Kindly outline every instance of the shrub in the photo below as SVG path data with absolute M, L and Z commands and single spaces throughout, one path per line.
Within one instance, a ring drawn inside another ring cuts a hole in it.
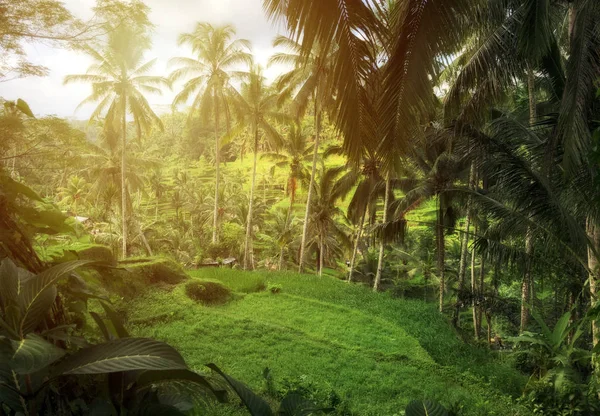
M 267 290 L 271 292 L 273 294 L 277 294 L 281 292 L 282 288 L 283 287 L 279 284 L 269 284 L 267 288 Z
M 206 304 L 222 304 L 228 302 L 231 297 L 231 293 L 230 289 L 223 285 L 217 282 L 193 281 L 186 284 L 185 288 L 186 294 L 192 300 Z

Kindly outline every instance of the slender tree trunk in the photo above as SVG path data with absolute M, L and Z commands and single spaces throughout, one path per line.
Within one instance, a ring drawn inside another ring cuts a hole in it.
M 481 303 L 483 302 L 485 269 L 485 253 L 482 253 L 481 258 L 480 270 L 479 277 L 479 286 L 478 290 L 479 296 L 479 304 L 477 310 L 477 323 L 479 327 L 477 331 L 481 335 L 481 329 L 483 322 L 483 309 L 484 305 Z
M 142 229 L 141 225 L 138 222 L 138 226 L 140 237 L 148 255 L 151 256 L 153 256 L 153 252 Z
M 124 92 L 122 92 L 122 140 L 121 175 L 121 185 L 122 219 L 122 259 L 127 257 L 127 212 L 126 205 L 127 207 L 126 198 L 127 193 L 126 174 L 126 137 L 127 131 L 126 112 L 127 114 L 126 96 Z
M 159 203 L 159 199 L 157 196 L 155 203 L 155 222 L 159 221 L 158 220 L 158 213 Z
M 439 195 L 438 197 L 437 229 L 436 237 L 438 250 L 437 255 L 437 267 L 440 281 L 439 296 L 439 311 L 443 312 L 445 286 L 445 236 L 443 223 L 444 213 L 443 204 Z
M 254 194 L 256 178 L 257 159 L 258 149 L 258 126 L 255 125 L 253 130 L 254 136 L 254 150 L 253 161 L 252 178 L 248 213 L 247 220 L 247 225 L 245 241 L 244 256 L 244 269 L 248 270 L 253 262 L 251 258 L 251 246 L 252 224 L 252 220 L 254 200 Z
M 532 284 L 531 265 L 531 257 L 533 254 L 533 238 L 531 226 L 528 226 L 525 237 L 526 264 L 523 276 L 521 292 L 521 314 L 520 331 L 521 333 L 526 330 L 529 319 L 529 307 Z M 527 74 L 529 101 L 529 121 L 530 127 L 533 126 L 537 118 L 536 105 L 535 80 L 534 74 L 532 68 L 528 65 Z
M 301 242 L 299 264 L 299 273 L 303 273 L 304 267 L 305 249 L 308 231 L 309 220 L 314 184 L 316 173 L 316 167 L 317 163 L 321 129 L 321 114 L 318 99 L 315 102 L 315 139 L 312 165 L 311 176 L 308 193 L 305 212 L 302 237 Z
M 352 282 L 358 249 L 359 244 L 361 237 L 364 225 L 366 215 L 367 211 L 367 207 L 365 205 L 365 209 L 360 220 L 359 227 L 357 232 L 356 239 L 354 244 L 352 256 L 351 260 L 349 273 L 348 282 Z
M 600 254 L 600 227 L 594 223 L 593 219 L 588 217 L 586 221 L 586 230 L 591 246 L 589 244 L 587 249 L 588 261 L 590 291 L 592 302 L 598 302 L 598 297 L 600 282 L 599 276 L 600 274 L 598 258 L 598 254 Z M 600 341 L 600 327 L 596 320 L 592 320 L 592 324 L 593 346 L 595 347 Z
M 384 265 L 384 261 L 385 247 L 384 240 L 385 239 L 381 238 L 380 242 L 378 262 L 376 276 L 373 288 L 373 291 L 377 292 L 380 288 L 382 275 Z M 390 200 L 391 186 L 391 180 L 388 174 L 386 181 L 385 193 L 383 211 L 383 224 L 387 223 L 388 219 L 388 212 Z
M 475 272 L 475 265 L 476 265 L 475 261 L 476 259 L 475 250 L 474 247 L 471 251 L 471 282 L 472 304 L 472 310 L 474 333 L 475 339 L 479 339 L 479 334 L 478 329 L 480 326 L 478 322 L 478 316 L 476 308 L 476 304 L 478 295 L 477 284 Z
M 282 245 L 280 249 L 280 255 L 279 260 L 278 269 L 280 272 L 283 268 L 284 258 L 284 246 Z
M 487 338 L 488 346 L 492 345 L 491 344 L 492 334 L 492 317 L 490 313 L 486 312 L 485 314 L 487 325 Z
M 213 228 L 212 243 L 214 244 L 218 243 L 218 219 L 219 199 L 220 177 L 220 151 L 219 128 L 219 110 L 218 97 L 216 96 L 216 92 L 213 91 L 213 95 L 215 96 L 215 132 L 214 130 L 215 138 L 215 161 L 216 173 L 215 192 L 214 203 L 213 224 Z
M 324 236 L 321 232 L 321 234 L 319 238 L 320 254 L 319 259 L 319 276 L 322 277 L 324 264 L 325 251 L 324 244 Z
M 465 285 L 465 277 L 467 265 L 469 238 L 470 226 L 472 218 L 472 197 L 469 195 L 467 202 L 467 213 L 465 223 L 465 231 L 462 237 L 461 252 L 458 275 L 458 290 L 455 310 L 453 319 L 453 323 L 455 327 L 459 326 L 461 303 Z M 473 161 L 470 166 L 469 183 L 469 189 L 473 190 L 475 186 L 475 165 Z

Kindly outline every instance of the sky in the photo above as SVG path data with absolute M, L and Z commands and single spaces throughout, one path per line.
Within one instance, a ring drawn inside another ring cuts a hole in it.
M 222 24 L 231 24 L 237 29 L 237 37 L 250 40 L 253 46 L 252 51 L 256 61 L 265 68 L 264 75 L 271 81 L 284 69 L 280 67 L 267 67 L 268 58 L 273 54 L 272 41 L 276 34 L 283 31 L 267 20 L 262 7 L 262 0 L 143 0 L 151 9 L 150 19 L 156 26 L 153 36 L 153 46 L 146 56 L 146 61 L 157 58 L 157 63 L 151 74 L 166 76 L 170 72 L 167 65 L 170 58 L 178 56 L 192 56 L 191 51 L 188 47 L 177 47 L 177 38 L 180 33 L 192 31 L 197 21 L 204 21 L 215 25 Z M 49 75 L 44 77 L 30 77 L 0 83 L 0 97 L 10 100 L 20 98 L 26 101 L 37 116 L 52 115 L 69 118 L 86 119 L 93 110 L 93 105 L 87 105 L 75 111 L 80 102 L 88 96 L 92 88 L 85 84 L 62 85 L 65 75 L 84 73 L 92 61 L 83 54 L 65 49 L 58 49 L 39 44 L 25 45 L 30 62 L 46 66 L 49 70 Z M 79 18 L 88 19 L 92 17 L 92 8 L 95 4 L 95 0 L 63 0 L 66 7 Z M 147 98 L 155 110 L 160 113 L 167 111 L 177 91 L 177 84 L 172 91 L 165 91 L 162 96 L 148 94 Z

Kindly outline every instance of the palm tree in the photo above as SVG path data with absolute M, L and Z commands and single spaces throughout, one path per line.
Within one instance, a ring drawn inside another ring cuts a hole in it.
M 287 214 L 288 221 L 290 218 L 296 198 L 296 195 L 299 185 L 307 179 L 309 175 L 304 163 L 310 158 L 312 151 L 312 146 L 307 146 L 307 138 L 300 127 L 293 124 L 290 127 L 287 139 L 283 141 L 282 148 L 275 152 L 266 153 L 261 157 L 270 159 L 275 162 L 271 170 L 271 175 L 273 175 L 276 168 L 287 169 L 288 173 L 286 184 L 286 192 L 289 196 L 290 202 Z
M 244 269 L 250 268 L 252 227 L 254 202 L 254 194 L 256 182 L 256 171 L 260 140 L 261 136 L 266 139 L 270 147 L 275 148 L 280 146 L 283 139 L 273 124 L 274 121 L 289 122 L 289 116 L 277 111 L 279 96 L 276 92 L 266 86 L 260 68 L 253 66 L 247 80 L 243 82 L 239 92 L 233 88 L 229 89 L 232 100 L 232 104 L 237 118 L 237 124 L 232 133 L 250 129 L 253 137 L 253 165 L 246 226 L 246 234 L 244 248 Z
M 208 23 L 198 23 L 194 31 L 180 35 L 179 40 L 179 45 L 189 44 L 197 58 L 174 58 L 170 61 L 170 65 L 181 66 L 169 76 L 172 81 L 190 78 L 185 84 L 182 90 L 174 99 L 174 105 L 186 103 L 192 95 L 194 99 L 190 115 L 197 109 L 205 120 L 212 114 L 214 115 L 215 157 L 216 179 L 213 218 L 213 229 L 212 242 L 217 244 L 219 235 L 218 230 L 218 216 L 220 180 L 220 132 L 219 128 L 221 111 L 225 113 L 227 130 L 230 126 L 229 107 L 227 99 L 227 92 L 231 86 L 230 82 L 232 77 L 236 72 L 232 70 L 239 64 L 251 65 L 252 57 L 249 52 L 250 42 L 244 39 L 231 40 L 235 33 L 235 29 L 229 25 L 214 27 Z
M 84 82 L 92 84 L 92 94 L 83 101 L 80 106 L 89 103 L 99 103 L 90 117 L 90 122 L 104 115 L 108 124 L 121 133 L 122 144 L 121 161 L 121 187 L 122 243 L 122 256 L 127 257 L 127 201 L 126 164 L 127 132 L 127 114 L 131 116 L 139 137 L 153 125 L 158 125 L 162 130 L 162 122 L 152 109 L 144 95 L 146 93 L 161 93 L 160 87 L 170 85 L 164 77 L 146 75 L 154 65 L 155 59 L 142 64 L 143 55 L 150 45 L 146 38 L 124 24 L 109 32 L 108 43 L 103 51 L 87 46 L 82 49 L 96 62 L 89 67 L 87 73 L 82 75 L 68 75 L 63 83 Z
M 299 119 L 304 115 L 311 99 L 314 106 L 314 145 L 312 163 L 312 167 L 304 218 L 304 223 L 300 248 L 299 272 L 303 272 L 305 251 L 308 229 L 308 223 L 312 201 L 321 132 L 323 112 L 332 103 L 331 74 L 332 47 L 322 47 L 315 45 L 306 56 L 302 54 L 303 46 L 292 39 L 279 35 L 274 41 L 274 47 L 282 46 L 289 50 L 284 53 L 277 53 L 270 58 L 270 63 L 290 64 L 294 66 L 292 70 L 278 78 L 278 86 L 282 92 L 282 100 L 293 96 L 292 110 Z
M 340 198 L 340 195 L 334 185 L 336 179 L 345 167 L 326 169 L 322 174 L 315 193 L 315 198 L 313 201 L 312 213 L 309 222 L 313 237 L 310 241 L 308 245 L 315 247 L 318 254 L 317 259 L 317 268 L 319 276 L 322 276 L 324 266 L 326 257 L 336 253 L 341 253 L 343 248 L 349 246 L 350 242 L 347 236 L 347 231 L 338 218 L 344 218 L 344 215 L 337 203 Z
M 70 207 L 74 216 L 77 216 L 82 205 L 86 204 L 86 199 L 90 188 L 89 183 L 83 178 L 78 176 L 74 176 L 70 178 L 66 187 L 59 188 L 59 192 L 57 196 L 62 199 L 59 202 L 60 205 L 65 205 Z

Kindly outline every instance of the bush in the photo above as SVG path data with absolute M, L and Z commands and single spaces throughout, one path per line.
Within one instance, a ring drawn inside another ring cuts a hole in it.
M 222 304 L 228 302 L 231 298 L 231 293 L 230 289 L 220 283 L 203 281 L 193 281 L 186 284 L 185 288 L 186 294 L 190 299 L 207 305 Z
M 272 294 L 276 294 L 280 293 L 282 289 L 282 285 L 280 284 L 269 284 L 267 288 L 267 290 L 271 292 Z

